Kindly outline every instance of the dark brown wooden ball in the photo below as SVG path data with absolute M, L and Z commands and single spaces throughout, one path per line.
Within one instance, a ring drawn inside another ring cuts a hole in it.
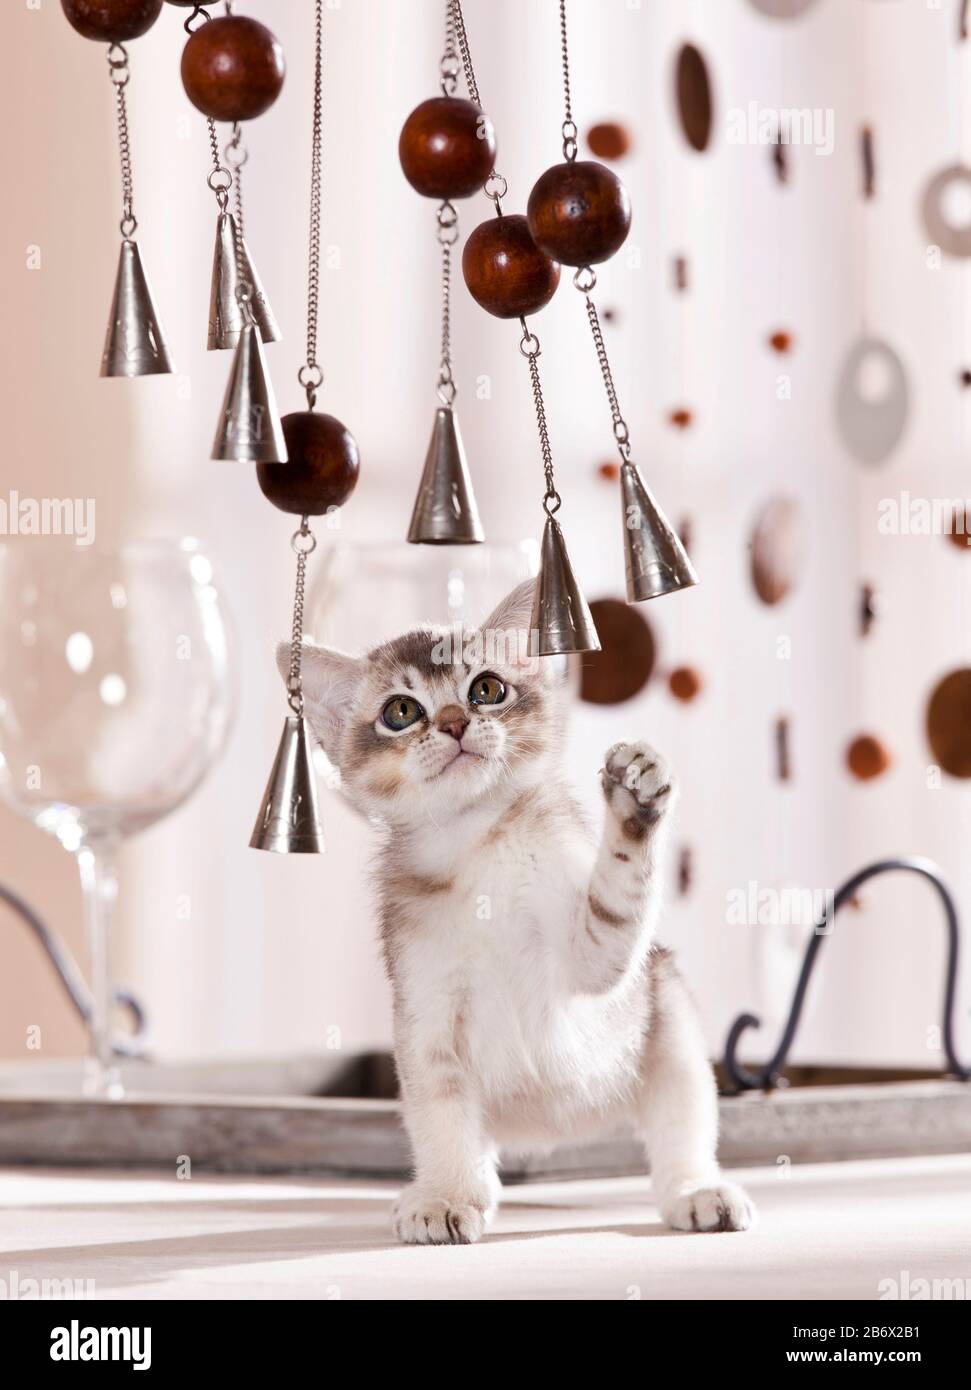
M 470 294 L 483 309 L 499 318 L 517 318 L 537 312 L 550 301 L 559 283 L 561 267 L 536 246 L 530 233 L 526 216 L 516 214 L 488 219 L 474 230 L 466 241 L 462 261 L 463 274 Z
M 74 29 L 88 39 L 108 43 L 123 43 L 141 36 L 153 25 L 161 12 L 162 0 L 61 0 L 63 12 Z
M 406 178 L 415 190 L 424 196 L 445 199 L 468 197 L 481 190 L 494 167 L 496 154 L 496 138 L 491 120 L 471 101 L 454 97 L 442 96 L 427 100 L 414 109 L 403 124 L 399 140 L 399 160 Z
M 215 18 L 200 26 L 190 37 L 184 49 L 181 64 L 183 86 L 190 101 L 207 116 L 219 121 L 233 122 L 253 119 L 264 113 L 279 96 L 285 78 L 285 64 L 281 45 L 266 26 L 250 17 L 232 15 Z
M 289 456 L 287 463 L 262 463 L 257 465 L 257 476 L 260 487 L 267 499 L 283 511 L 297 515 L 320 515 L 344 503 L 355 488 L 359 471 L 359 453 L 356 441 L 343 424 L 333 416 L 308 410 L 290 413 L 280 420 Z
M 630 201 L 626 188 L 610 169 L 597 161 L 576 161 L 554 165 L 542 174 L 531 191 L 527 207 L 528 226 L 535 242 L 547 255 L 563 264 L 576 267 L 600 263 L 610 258 L 620 247 L 628 235 L 631 219 Z

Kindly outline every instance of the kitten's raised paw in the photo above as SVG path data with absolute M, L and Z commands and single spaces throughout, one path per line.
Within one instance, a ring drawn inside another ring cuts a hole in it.
M 724 1182 L 716 1186 L 704 1187 L 679 1192 L 661 1203 L 661 1214 L 666 1223 L 676 1230 L 694 1232 L 742 1231 L 753 1227 L 756 1219 L 755 1207 L 742 1188 L 730 1182 Z
M 404 1244 L 469 1244 L 478 1241 L 485 1227 L 486 1215 L 482 1207 L 472 1203 L 433 1197 L 416 1185 L 411 1185 L 403 1190 L 392 1209 L 393 1231 Z
M 633 838 L 638 838 L 668 810 L 674 799 L 675 785 L 673 777 L 663 757 L 644 741 L 615 743 L 607 752 L 601 776 L 601 781 L 608 804 L 613 812 L 618 815 Z

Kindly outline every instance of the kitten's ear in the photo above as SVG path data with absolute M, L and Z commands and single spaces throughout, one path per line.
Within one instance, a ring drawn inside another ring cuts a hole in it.
M 352 704 L 355 691 L 363 675 L 364 661 L 331 648 L 321 647 L 305 639 L 302 650 L 302 683 L 306 714 L 312 729 L 331 761 L 337 763 L 339 743 L 348 712 Z M 291 645 L 288 641 L 277 646 L 277 664 L 284 681 L 288 681 Z
M 516 586 L 499 604 L 482 626 L 481 631 L 529 630 L 536 580 L 528 579 Z
M 485 649 L 488 654 L 493 644 L 497 651 L 505 650 L 512 657 L 505 664 L 536 671 L 538 658 L 530 656 L 531 646 L 531 624 L 533 602 L 536 580 L 529 579 L 520 583 L 504 598 L 481 626 L 480 630 L 485 639 Z

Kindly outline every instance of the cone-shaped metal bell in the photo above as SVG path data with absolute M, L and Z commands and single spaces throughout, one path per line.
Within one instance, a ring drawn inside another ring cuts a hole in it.
M 311 757 L 306 721 L 302 716 L 288 716 L 250 842 L 250 847 L 276 853 L 323 853 L 326 848 L 318 811 L 316 782 Z
M 259 331 L 254 323 L 246 323 L 236 348 L 211 457 L 218 459 L 264 463 L 287 462 L 288 456 L 270 379 L 266 368 Z
M 540 656 L 600 650 L 600 643 L 592 616 L 572 569 L 561 528 L 552 516 L 547 516 L 542 543 L 539 574 L 536 581 L 531 620 L 531 654 Z
M 460 544 L 481 543 L 484 539 L 456 416 L 452 407 L 439 407 L 437 411 L 407 538 L 410 543 L 441 544 Z
M 212 271 L 208 334 L 208 350 L 231 349 L 238 343 L 246 318 L 237 296 L 237 288 L 242 277 L 251 286 L 250 305 L 263 342 L 279 341 L 282 336 L 249 253 L 245 240 L 241 238 L 237 248 L 235 219 L 230 213 L 219 213 Z
M 121 246 L 109 323 L 106 335 L 100 371 L 101 377 L 133 377 L 173 372 L 173 368 L 152 293 L 142 264 L 137 243 L 125 238 Z
M 700 581 L 679 538 L 667 520 L 634 464 L 628 461 L 621 466 L 621 490 L 623 511 L 627 596 L 630 602 L 643 601 L 695 585 Z

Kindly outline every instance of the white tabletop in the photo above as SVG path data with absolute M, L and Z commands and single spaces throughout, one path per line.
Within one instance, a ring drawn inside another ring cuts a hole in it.
M 182 1298 L 391 1299 L 878 1298 L 889 1280 L 963 1279 L 971 1296 L 971 1155 L 798 1166 L 790 1171 L 755 1169 L 737 1173 L 760 1205 L 761 1223 L 755 1232 L 707 1235 L 674 1234 L 661 1226 L 645 1179 L 593 1180 L 509 1187 L 496 1222 L 480 1246 L 409 1248 L 398 1246 L 389 1230 L 390 1185 L 350 1180 L 196 1175 L 188 1180 L 158 1173 L 18 1169 L 0 1172 L 0 1274 L 9 1297 L 29 1279 L 93 1281 L 93 1297 Z

